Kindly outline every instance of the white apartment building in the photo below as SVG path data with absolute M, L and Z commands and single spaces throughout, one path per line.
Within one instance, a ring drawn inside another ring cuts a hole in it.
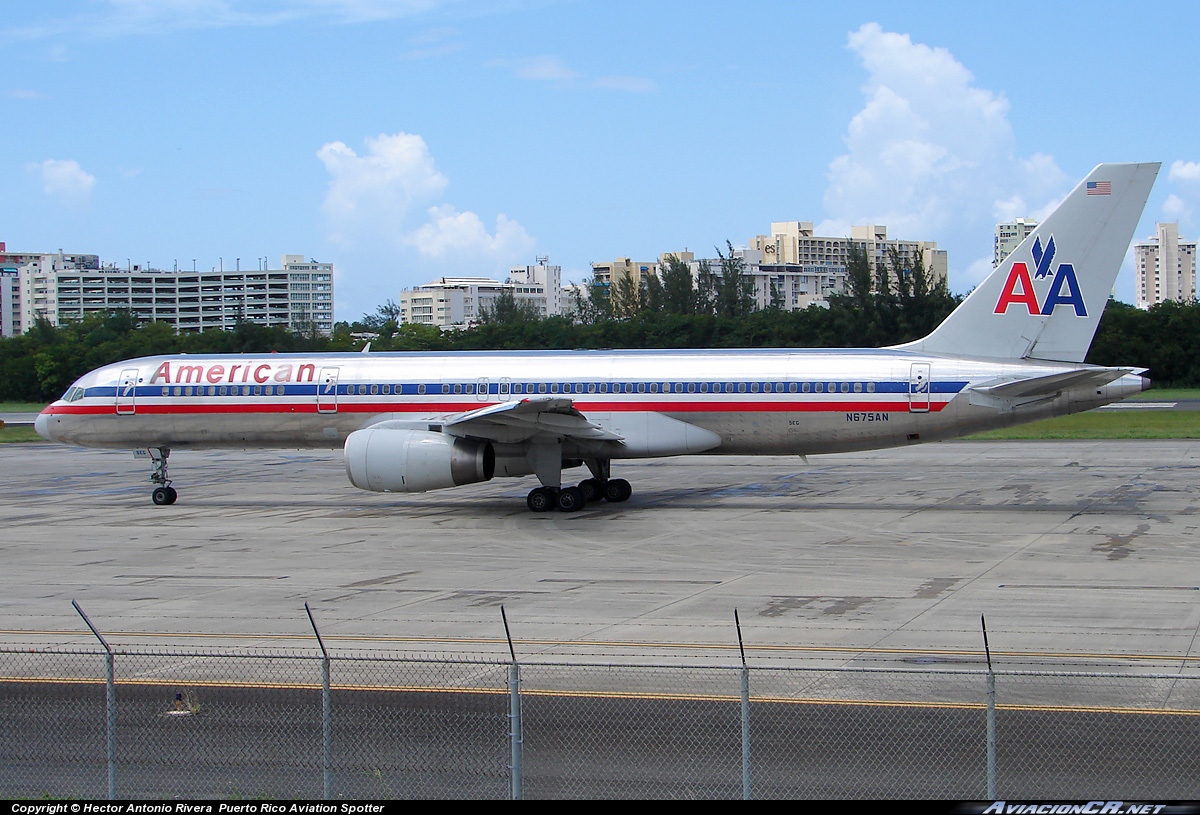
M 1136 307 L 1146 309 L 1155 304 L 1170 300 L 1184 302 L 1197 299 L 1197 241 L 1184 241 L 1179 238 L 1177 223 L 1158 223 L 1156 227 L 1156 236 L 1134 244 L 1135 284 Z
M 80 319 L 89 314 L 115 310 L 129 310 L 137 320 L 166 322 L 182 332 L 232 328 L 241 320 L 264 325 L 283 325 L 296 332 L 316 331 L 328 336 L 333 330 L 333 264 L 305 260 L 302 255 L 284 255 L 279 270 L 189 272 L 157 270 L 134 265 L 122 270 L 113 266 L 83 267 L 60 253 L 43 255 L 19 267 L 20 332 L 27 331 L 40 316 L 57 325 Z
M 20 333 L 19 288 L 19 278 L 16 272 L 0 269 L 0 337 L 12 337 Z
M 997 266 L 1020 245 L 1023 240 L 1035 229 L 1038 223 L 1035 219 L 1018 218 L 1013 221 L 997 224 L 995 230 L 993 267 Z
M 433 325 L 443 329 L 466 328 L 478 322 L 484 310 L 488 308 L 502 292 L 510 290 L 516 300 L 534 304 L 541 317 L 563 314 L 564 295 L 561 284 L 561 267 L 547 265 L 543 257 L 537 265 L 510 268 L 508 279 L 503 282 L 484 277 L 443 277 L 430 283 L 401 291 L 399 297 L 400 323 Z

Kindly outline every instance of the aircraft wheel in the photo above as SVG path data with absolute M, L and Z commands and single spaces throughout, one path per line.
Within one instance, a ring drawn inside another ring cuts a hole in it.
M 554 508 L 556 504 L 554 492 L 551 488 L 545 487 L 540 487 L 531 490 L 527 497 L 527 505 L 530 510 L 534 512 L 547 512 Z
M 167 487 L 168 497 L 167 505 L 170 505 L 175 503 L 178 497 L 177 491 L 172 487 Z
M 582 490 L 578 487 L 570 487 L 559 490 L 556 499 L 558 509 L 563 512 L 573 512 L 582 508 L 585 502 Z
M 152 492 L 152 502 L 156 505 L 168 505 L 173 503 L 177 495 L 172 495 L 175 491 L 168 487 L 157 487 Z
M 624 479 L 611 479 L 605 484 L 604 491 L 604 496 L 609 502 L 616 503 L 622 502 L 628 499 L 632 493 L 632 488 L 628 481 Z
M 578 484 L 578 488 L 582 494 L 584 501 L 588 503 L 599 500 L 603 497 L 602 492 L 602 486 L 599 480 L 594 478 L 590 478 L 582 481 Z

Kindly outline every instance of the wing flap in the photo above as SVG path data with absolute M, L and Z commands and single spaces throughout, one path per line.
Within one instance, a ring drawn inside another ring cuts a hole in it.
M 449 418 L 443 424 L 444 432 L 456 436 L 482 438 L 504 443 L 517 443 L 541 437 L 619 442 L 623 440 L 622 436 L 590 421 L 576 409 L 569 398 L 533 398 L 497 404 Z

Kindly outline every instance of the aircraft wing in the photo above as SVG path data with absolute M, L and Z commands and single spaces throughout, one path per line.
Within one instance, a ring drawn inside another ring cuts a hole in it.
M 574 407 L 571 399 L 560 397 L 532 398 L 496 404 L 449 418 L 443 424 L 443 431 L 453 436 L 480 438 L 502 443 L 518 443 L 540 437 L 544 439 L 571 439 L 597 441 L 623 441 L 623 437 L 589 420 Z
M 1091 368 L 1039 376 L 1012 378 L 1008 377 L 984 382 L 969 389 L 981 394 L 1004 399 L 1020 399 L 1033 397 L 1052 396 L 1064 390 L 1091 387 L 1099 387 L 1129 374 L 1140 373 L 1146 369 L 1130 368 Z

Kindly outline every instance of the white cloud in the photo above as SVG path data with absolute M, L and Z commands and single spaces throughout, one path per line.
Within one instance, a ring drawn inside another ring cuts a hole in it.
M 520 78 L 541 81 L 569 82 L 580 76 L 577 72 L 567 66 L 560 58 L 551 56 L 541 56 L 520 61 L 516 66 L 515 75 Z
M 1170 194 L 1162 205 L 1162 211 L 1164 215 L 1171 219 L 1178 221 L 1182 220 L 1185 221 L 1190 219 L 1191 215 L 1191 210 L 1186 201 L 1175 194 Z
M 43 20 L 21 28 L 3 30 L 3 34 L 24 39 L 33 39 L 69 35 L 97 38 L 160 34 L 183 30 L 240 27 L 266 27 L 302 20 L 315 20 L 338 24 L 357 24 L 417 16 L 441 9 L 472 5 L 464 0 L 97 0 L 83 13 L 59 17 L 53 16 L 57 10 L 54 4 L 46 4 L 49 13 Z
M 323 204 L 331 239 L 340 249 L 339 267 L 346 279 L 339 277 L 338 286 L 344 282 L 364 300 L 378 302 L 396 295 L 400 287 L 420 284 L 440 276 L 460 274 L 504 276 L 509 265 L 532 254 L 536 242 L 517 220 L 498 214 L 492 232 L 476 212 L 461 210 L 442 199 L 449 181 L 435 166 L 434 158 L 420 135 L 399 133 L 366 139 L 366 150 L 361 156 L 341 141 L 324 144 L 317 153 L 330 177 Z
M 967 258 L 979 257 L 980 241 L 958 246 L 943 237 L 948 234 L 981 235 L 989 248 L 995 220 L 1023 216 L 1036 217 L 1061 195 L 1068 180 L 1051 157 L 1039 153 L 1027 158 L 1017 156 L 1005 96 L 976 86 L 974 76 L 947 50 L 913 42 L 907 34 L 888 32 L 870 22 L 849 35 L 848 45 L 867 71 L 864 106 L 850 121 L 845 138 L 847 152 L 835 158 L 829 167 L 825 206 L 829 224 L 887 224 L 889 237 L 938 241 L 949 252 L 952 289 L 963 291 L 977 284 L 984 269 Z
M 1172 163 L 1169 172 L 1169 180 L 1173 182 L 1195 182 L 1200 181 L 1200 162 L 1186 162 L 1181 160 L 1177 160 Z
M 562 59 L 556 56 L 547 55 L 515 60 L 494 60 L 491 65 L 511 68 L 517 78 L 535 81 L 556 83 L 562 86 L 578 88 L 594 88 L 636 93 L 649 93 L 657 90 L 657 84 L 651 80 L 641 77 L 621 75 L 608 75 L 594 78 L 590 78 L 571 67 Z
M 29 169 L 39 174 L 44 192 L 49 196 L 65 204 L 76 205 L 86 203 L 96 180 L 94 176 L 84 170 L 76 160 L 49 159 L 39 163 L 28 165 Z
M 501 214 L 497 215 L 495 235 L 489 234 L 481 219 L 474 212 L 459 212 L 451 205 L 445 204 L 428 209 L 429 221 L 405 236 L 405 240 L 416 248 L 424 256 L 436 259 L 445 259 L 465 255 L 506 265 L 510 259 L 531 253 L 536 242 L 520 224 Z
M 429 201 L 442 193 L 448 181 L 436 168 L 424 140 L 418 135 L 401 132 L 393 135 L 383 134 L 366 140 L 367 153 L 361 156 L 341 141 L 324 144 L 317 154 L 331 176 L 323 206 L 339 242 L 352 241 L 357 234 L 395 226 L 404 221 L 413 205 Z

